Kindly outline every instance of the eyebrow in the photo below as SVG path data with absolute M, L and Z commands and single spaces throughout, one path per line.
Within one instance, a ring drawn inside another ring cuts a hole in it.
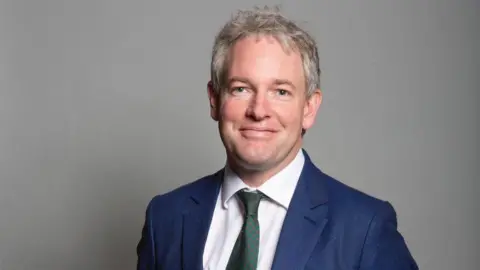
M 228 81 L 228 85 L 230 85 L 234 82 L 239 82 L 244 83 L 249 85 L 253 85 L 247 78 L 241 77 L 235 77 L 237 76 L 230 78 Z M 274 85 L 289 85 L 291 88 L 296 89 L 295 85 L 290 81 L 289 80 L 281 79 L 275 79 L 273 82 Z
M 290 81 L 288 80 L 276 79 L 274 82 L 275 85 L 289 85 L 292 89 L 296 89 L 295 85 Z
M 235 82 L 239 82 L 251 85 L 250 81 L 246 78 L 240 77 L 230 77 L 228 81 L 228 85 L 230 85 Z

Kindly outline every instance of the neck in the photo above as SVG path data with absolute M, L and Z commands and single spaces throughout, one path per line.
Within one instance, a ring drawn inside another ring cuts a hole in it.
M 241 165 L 237 162 L 233 161 L 230 157 L 227 162 L 229 166 L 242 180 L 245 184 L 252 188 L 256 188 L 262 185 L 267 181 L 286 167 L 294 160 L 301 148 L 302 147 L 294 147 L 283 160 L 267 168 L 253 168 Z
M 243 169 L 242 170 L 234 169 L 237 174 L 244 183 L 250 187 L 254 188 L 258 188 L 262 185 L 277 173 L 281 170 L 275 171 L 247 171 Z

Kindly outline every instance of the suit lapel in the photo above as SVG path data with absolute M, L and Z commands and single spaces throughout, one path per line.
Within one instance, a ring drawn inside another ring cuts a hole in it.
M 328 199 L 323 180 L 322 173 L 314 166 L 306 152 L 304 152 L 305 158 L 305 164 L 284 221 L 274 258 L 272 269 L 303 269 L 314 248 L 319 241 L 322 232 L 327 222 L 328 207 L 326 203 Z
M 218 194 L 223 176 L 223 170 L 207 178 L 201 187 L 197 189 L 195 193 L 191 196 L 183 216 L 182 259 L 183 265 L 183 269 L 203 269 L 203 253 L 206 240 L 213 215 Z

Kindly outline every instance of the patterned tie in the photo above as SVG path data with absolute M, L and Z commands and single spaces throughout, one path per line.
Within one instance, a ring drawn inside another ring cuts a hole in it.
M 227 266 L 227 270 L 253 270 L 257 268 L 258 253 L 259 247 L 259 224 L 257 216 L 258 212 L 258 207 L 261 200 L 266 195 L 256 192 L 239 191 L 237 194 L 244 206 L 245 212 L 245 217 L 243 227 L 237 239 Z

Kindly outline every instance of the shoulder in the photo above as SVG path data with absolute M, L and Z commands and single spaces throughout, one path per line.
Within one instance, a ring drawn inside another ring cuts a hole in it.
M 328 197 L 329 228 L 332 236 L 337 241 L 342 242 L 341 246 L 351 248 L 358 259 L 355 263 L 360 263 L 362 269 L 418 269 L 414 260 L 410 253 L 402 236 L 397 229 L 397 214 L 390 202 L 365 193 L 357 189 L 347 185 L 337 180 L 332 177 L 320 172 L 318 176 L 324 184 Z
M 334 223 L 345 229 L 349 228 L 358 232 L 368 230 L 372 224 L 372 222 L 386 220 L 396 223 L 396 213 L 392 205 L 387 201 L 377 197 L 373 196 L 346 184 L 323 172 L 318 169 L 317 180 L 322 182 L 322 185 L 326 192 L 328 197 L 328 205 L 330 220 Z
M 305 161 L 301 178 L 305 186 L 310 197 L 315 201 L 323 201 L 327 202 L 329 210 L 333 218 L 347 217 L 360 218 L 370 218 L 389 205 L 387 201 L 373 196 L 352 186 L 346 184 L 334 177 L 323 171 L 312 161 L 306 151 L 304 151 Z
M 195 180 L 189 183 L 180 186 L 176 188 L 165 193 L 159 194 L 153 197 L 149 202 L 147 208 L 147 212 L 156 212 L 160 210 L 164 212 L 168 210 L 167 212 L 178 211 L 182 211 L 183 207 L 187 201 L 193 198 L 198 194 L 202 194 L 213 188 L 220 185 L 220 179 L 219 174 L 223 171 L 221 170 L 214 173 Z
M 324 173 L 322 173 L 325 180 L 325 184 L 329 198 L 329 202 L 332 206 L 341 208 L 346 210 L 350 210 L 354 211 L 358 213 L 368 214 L 372 214 L 380 209 L 385 206 L 387 202 L 380 198 L 373 196 L 353 187 L 346 184 Z

